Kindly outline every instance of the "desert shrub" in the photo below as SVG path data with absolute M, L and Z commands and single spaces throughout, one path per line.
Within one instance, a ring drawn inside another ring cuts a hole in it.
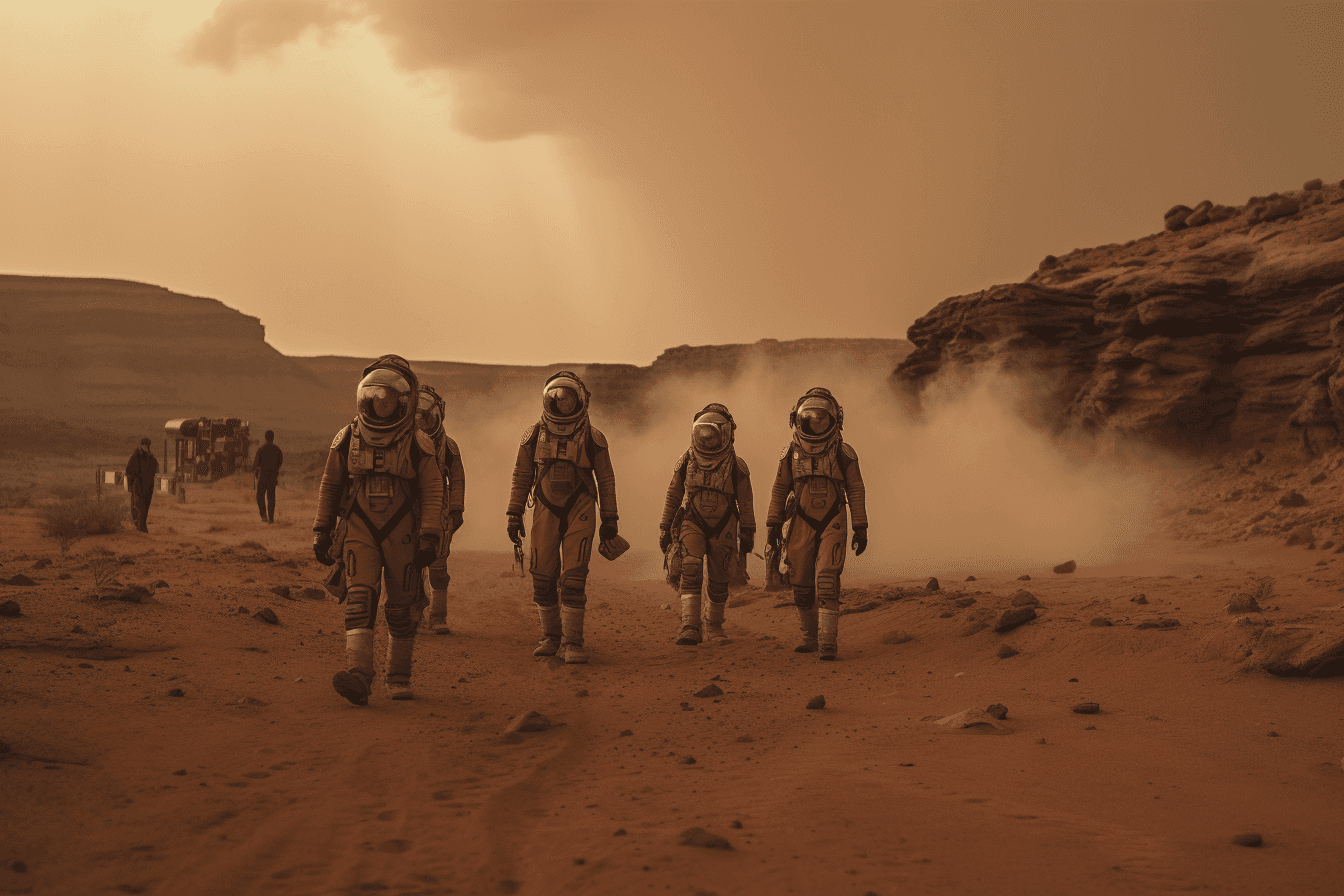
M 56 539 L 62 552 L 68 551 L 69 547 L 84 536 L 108 534 L 118 531 L 128 513 L 128 504 L 124 497 L 98 499 L 86 496 L 56 502 L 42 507 L 40 513 L 40 527 L 43 534 Z
M 0 509 L 15 509 L 28 507 L 33 504 L 34 486 L 0 486 Z
M 93 498 L 96 494 L 96 483 L 62 481 L 48 485 L 48 490 L 53 496 L 62 501 L 70 501 L 82 498 Z M 120 486 L 105 486 L 103 491 L 116 493 Z
M 116 554 L 105 549 L 98 549 L 90 554 L 87 562 L 87 566 L 93 578 L 95 590 L 100 590 L 106 585 L 112 582 L 118 568 L 121 564 Z

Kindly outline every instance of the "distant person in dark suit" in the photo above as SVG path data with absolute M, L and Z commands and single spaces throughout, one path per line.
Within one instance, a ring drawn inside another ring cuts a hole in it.
M 259 448 L 255 456 L 253 469 L 256 482 L 256 496 L 257 504 L 262 520 L 273 524 L 279 471 L 283 461 L 283 453 L 279 447 L 274 444 L 274 432 L 269 430 L 264 433 L 265 444 Z
M 151 450 L 152 441 L 147 437 L 142 439 L 139 446 L 129 459 L 125 471 L 127 486 L 130 493 L 132 518 L 138 531 L 147 532 L 147 517 L 150 504 L 154 493 L 155 481 L 158 469 L 158 462 Z

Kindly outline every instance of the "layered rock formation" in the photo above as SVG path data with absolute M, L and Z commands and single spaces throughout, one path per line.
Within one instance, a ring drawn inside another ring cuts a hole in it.
M 1164 231 L 1141 239 L 1047 257 L 1027 280 L 945 300 L 916 322 L 907 333 L 915 349 L 894 371 L 896 385 L 915 399 L 934 378 L 994 366 L 1032 383 L 1028 413 L 1055 430 L 1134 435 L 1172 447 L 1195 451 L 1292 442 L 1313 453 L 1339 439 L 1344 410 L 1344 184 L 1323 185 L 1318 179 L 1293 192 L 1253 198 L 1244 206 L 1176 206 L 1164 216 Z

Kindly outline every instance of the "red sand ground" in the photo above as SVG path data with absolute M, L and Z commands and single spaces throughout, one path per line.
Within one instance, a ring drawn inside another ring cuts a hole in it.
M 508 574 L 508 554 L 463 554 L 451 558 L 450 637 L 420 636 L 412 703 L 375 699 L 363 710 L 345 703 L 328 684 L 343 658 L 341 607 L 296 595 L 319 577 L 308 547 L 312 503 L 284 492 L 277 526 L 259 524 L 248 492 L 220 487 L 184 505 L 156 502 L 149 536 L 128 532 L 78 543 L 67 557 L 38 535 L 34 510 L 4 511 L 0 578 L 25 572 L 37 586 L 0 586 L 0 600 L 17 599 L 24 615 L 0 623 L 0 846 L 0 893 L 830 893 L 1148 893 L 1202 889 L 1221 894 L 1344 892 L 1344 680 L 1284 680 L 1242 670 L 1225 648 L 1226 599 L 1261 576 L 1275 577 L 1274 621 L 1341 615 L 1341 560 L 1266 540 L 1199 549 L 1157 541 L 1130 566 L 1053 576 L 1049 571 L 937 570 L 947 590 L 912 594 L 842 618 L 840 662 L 794 654 L 796 616 L 777 593 L 739 591 L 727 618 L 730 643 L 678 649 L 672 591 L 659 582 L 629 580 L 636 562 L 594 560 L 588 619 L 592 665 L 566 666 L 531 658 L 536 626 L 527 580 Z M 969 610 L 955 607 L 957 596 L 1004 597 L 1025 585 L 1046 606 L 1040 619 L 1009 633 L 962 636 Z M 103 546 L 128 559 L 121 581 L 169 584 L 143 605 L 93 600 L 87 553 Z M 1005 703 L 1005 734 L 946 729 L 921 719 Z M 502 737 L 510 718 L 534 709 L 556 723 L 549 731 Z M 728 838 L 731 851 L 678 845 L 691 826 Z M 1181 620 L 1174 630 L 1136 630 L 1134 622 L 1162 616 Z M 880 594 L 857 562 L 846 584 Z M 273 607 L 278 628 L 236 611 Z M 1262 849 L 1232 845 L 1246 831 L 1263 834 Z M 1070 712 L 1082 700 L 1101 704 L 1098 716 Z M 715 699 L 692 696 L 711 681 L 725 692 Z M 294 588 L 296 600 L 269 593 L 278 584 Z M 999 660 L 1004 642 L 1022 653 Z M 804 709 L 820 693 L 826 709 Z

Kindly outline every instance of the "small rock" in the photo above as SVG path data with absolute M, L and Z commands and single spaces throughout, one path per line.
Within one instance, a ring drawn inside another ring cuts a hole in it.
M 80 662 L 78 665 L 79 668 L 88 669 L 92 669 L 96 667 L 93 664 Z
M 26 873 L 28 870 L 26 863 L 21 860 L 15 860 L 11 865 L 11 870 L 15 873 Z
M 693 765 L 697 763 L 697 760 L 692 756 L 688 756 L 681 760 L 681 764 Z
M 153 587 L 157 589 L 167 588 L 170 587 L 169 583 L 166 581 L 161 579 L 153 582 Z
M 700 827 L 691 827 L 682 832 L 678 845 L 715 849 L 732 850 L 733 848 L 729 841 L 721 836 L 711 833 Z
M 1279 737 L 1280 735 L 1275 731 L 1272 730 L 1267 733 L 1267 736 L 1272 737 Z
M 1234 845 L 1246 847 L 1262 847 L 1264 842 L 1261 834 L 1253 832 L 1239 834 L 1234 836 L 1232 841 Z
M 63 572 L 57 575 L 57 580 L 69 580 L 74 577 L 69 573 Z
M 1074 560 L 1070 560 L 1053 567 L 1053 572 L 1057 574 L 1066 574 L 1076 572 L 1077 565 Z
M 936 577 L 931 577 L 926 584 L 925 589 L 932 592 L 940 591 L 940 585 Z
M 171 697 L 184 697 L 185 693 L 183 689 L 179 688 L 173 688 L 168 691 L 167 695 Z
M 250 611 L 244 606 L 239 606 L 235 612 L 237 614 L 244 615 L 249 614 Z
M 147 587 L 135 584 L 114 589 L 105 595 L 104 599 L 112 600 L 129 603 L 142 603 L 153 596 Z
M 974 575 L 970 575 L 964 580 L 967 582 L 972 582 L 977 581 L 976 577 Z
M 12 577 L 4 581 L 4 584 L 15 586 L 32 586 L 37 585 L 35 581 L 29 577 L 23 574 L 17 574 Z
M 1031 579 L 1030 574 L 1023 574 L 1018 577 L 1018 581 L 1030 581 Z
M 1152 629 L 1165 630 L 1179 627 L 1180 623 L 1179 620 L 1168 618 L 1162 618 L 1155 620 L 1146 620 L 1137 624 L 1135 628 L 1139 630 Z
M 0 603 L 0 617 L 19 617 L 21 615 L 20 605 L 15 601 L 9 600 Z
M 1323 187 L 1323 181 L 1319 178 L 1315 178 L 1305 181 L 1302 188 L 1302 190 L 1312 192 L 1321 190 Z
M 45 557 L 43 557 L 38 559 L 33 563 L 31 568 L 36 569 L 42 569 L 52 565 L 52 560 Z
M 1095 617 L 1090 621 L 1090 625 L 1094 627 L 1108 627 L 1113 626 L 1113 622 L 1109 618 L 1103 617 Z
M 72 627 L 71 632 L 73 634 L 83 634 L 87 632 L 83 629 L 80 625 L 76 624 Z
M 662 605 L 661 604 L 660 609 L 664 610 L 668 610 L 671 609 L 671 605 L 666 603 Z
M 1148 604 L 1149 602 L 1145 594 L 1139 594 L 1137 597 L 1131 598 L 1131 602 L 1139 604 Z
M 1092 702 L 1086 702 L 1075 705 L 1072 709 L 1073 713 L 1084 714 L 1096 714 L 1100 712 L 1099 704 Z
M 1164 216 L 1164 229 L 1168 231 L 1178 231 L 1186 227 L 1186 220 L 1193 210 L 1184 205 L 1176 205 L 1167 211 Z
M 581 698 L 588 697 L 589 693 L 587 689 L 581 689 L 575 693 L 576 698 Z
M 1031 593 L 1023 589 L 1020 589 L 1009 597 L 1012 607 L 1039 607 L 1041 602 Z
M 996 633 L 1005 633 L 1037 618 L 1037 612 L 1035 606 L 1022 606 L 1005 610 L 993 628 Z
M 1309 480 L 1309 484 L 1315 485 L 1325 481 L 1328 475 L 1324 473 L 1318 473 Z
M 288 600 L 291 596 L 291 588 L 287 585 L 278 585 L 269 589 L 270 593 L 281 597 Z
M 528 711 L 512 719 L 503 733 L 532 732 L 538 732 L 550 729 L 553 725 L 548 718 L 534 711 Z
M 1005 644 L 998 649 L 997 656 L 1001 659 L 1006 659 L 1017 655 L 1021 652 L 1009 645 Z
M 994 703 L 987 707 L 985 712 L 1000 721 L 1005 720 L 1008 716 L 1008 711 L 1007 707 L 999 703 Z
M 1288 493 L 1280 497 L 1278 501 L 1279 505 L 1290 508 L 1306 506 L 1309 502 L 1305 497 L 1295 490 L 1289 490 Z
M 326 592 L 320 588 L 309 586 L 303 588 L 299 593 L 299 597 L 309 600 L 325 600 L 326 596 Z
M 731 822 L 730 827 L 734 829 L 742 829 L 744 824 L 739 820 L 735 820 Z
M 271 625 L 278 625 L 279 621 L 274 611 L 269 608 L 262 608 L 252 615 L 254 618 Z
M 710 684 L 695 693 L 694 696 L 700 698 L 706 698 L 720 696 L 725 692 L 715 684 Z
M 1228 614 L 1244 614 L 1248 613 L 1261 612 L 1261 608 L 1253 595 L 1243 593 L 1239 593 L 1232 598 L 1226 605 L 1226 610 Z
M 618 736 L 623 737 L 633 736 L 633 731 L 630 729 L 625 729 L 620 732 Z
M 613 834 L 613 836 L 627 836 L 627 831 L 623 828 L 621 828 L 616 830 Z
M 188 772 L 184 769 L 180 769 L 172 773 L 172 775 L 177 776 L 185 776 Z
M 806 709 L 811 710 L 815 710 L 824 709 L 826 705 L 826 701 L 824 695 L 817 695 L 806 703 Z

